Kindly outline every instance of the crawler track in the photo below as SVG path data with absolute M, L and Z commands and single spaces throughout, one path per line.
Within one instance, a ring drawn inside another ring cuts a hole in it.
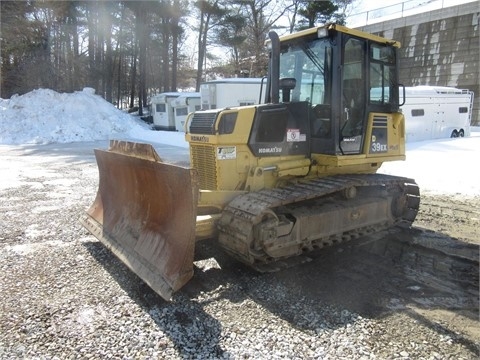
M 220 243 L 229 254 L 260 271 L 274 271 L 303 261 L 301 255 L 310 251 L 388 228 L 395 225 L 410 226 L 417 214 L 420 202 L 418 187 L 412 179 L 377 174 L 359 175 L 339 176 L 302 181 L 283 188 L 277 188 L 248 193 L 233 200 L 224 210 L 218 225 Z M 311 201 L 330 202 L 327 210 L 319 208 L 319 214 L 311 210 L 313 221 L 321 221 L 325 219 L 313 217 L 328 211 L 330 217 L 337 217 L 336 207 L 343 206 L 338 211 L 338 216 L 348 216 L 352 217 L 351 213 L 358 213 L 362 216 L 368 217 L 367 213 L 381 201 L 385 202 L 388 197 L 388 204 L 385 211 L 392 214 L 381 214 L 378 220 L 369 218 L 365 222 L 357 221 L 359 225 L 353 228 L 350 224 L 342 224 L 332 232 L 331 228 L 324 233 L 316 234 L 314 239 L 310 234 L 295 240 L 290 254 L 273 258 L 260 249 L 279 241 L 282 224 L 281 215 L 296 210 L 309 209 L 319 205 L 312 205 Z M 345 197 L 356 198 L 357 189 L 366 189 L 371 193 L 364 197 L 369 203 L 356 205 L 359 210 L 355 210 L 353 205 L 345 202 Z M 263 240 L 267 235 L 268 239 Z

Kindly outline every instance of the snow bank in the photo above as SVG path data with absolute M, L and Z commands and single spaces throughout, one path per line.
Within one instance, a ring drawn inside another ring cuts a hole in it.
M 138 132 L 149 130 L 147 125 L 139 121 L 134 117 L 119 110 L 99 96 L 95 92 L 91 87 L 72 93 L 60 93 L 47 89 L 38 89 L 21 96 L 15 95 L 8 100 L 0 99 L 0 144 L 32 144 L 63 143 L 87 141 L 104 140 L 118 136 L 124 136 L 132 132 Z
M 380 169 L 380 173 L 409 177 L 415 179 L 423 192 L 427 192 L 443 194 L 463 194 L 476 196 L 480 195 L 480 182 L 477 175 L 478 171 L 476 167 L 480 157 L 480 128 L 472 127 L 472 137 L 429 140 L 406 144 L 406 161 L 385 162 Z

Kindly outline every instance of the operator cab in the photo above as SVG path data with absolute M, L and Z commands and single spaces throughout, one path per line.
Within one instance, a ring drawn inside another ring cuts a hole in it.
M 390 42 L 373 35 L 367 38 L 361 36 L 355 31 L 336 25 L 329 25 L 324 27 L 309 29 L 296 34 L 283 37 L 278 46 L 278 60 L 276 58 L 275 39 L 272 39 L 270 74 L 272 79 L 266 101 L 271 103 L 280 102 L 287 108 L 295 108 L 295 116 L 303 116 L 300 122 L 308 124 L 309 129 L 305 132 L 311 153 L 335 155 L 362 154 L 369 114 L 373 112 L 385 114 L 399 111 L 396 51 L 398 43 Z M 278 75 L 276 73 L 276 61 L 278 61 Z M 278 83 L 273 82 L 278 77 Z

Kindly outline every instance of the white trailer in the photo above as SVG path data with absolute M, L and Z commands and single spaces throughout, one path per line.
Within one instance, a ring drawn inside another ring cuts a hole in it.
M 177 131 L 185 132 L 185 122 L 188 114 L 192 112 L 197 111 L 201 109 L 201 98 L 199 92 L 192 92 L 190 93 L 183 93 L 179 96 L 177 98 L 173 99 L 171 103 L 173 107 L 174 111 L 175 127 Z
M 469 90 L 461 89 L 450 87 L 428 86 L 418 86 L 414 87 L 405 87 L 405 103 L 401 108 L 405 118 L 406 141 L 409 142 L 443 138 L 470 136 L 470 128 L 473 104 L 473 92 Z
M 228 107 L 251 105 L 263 102 L 265 89 L 266 89 L 266 80 L 264 79 L 262 87 L 262 78 L 226 78 L 205 82 L 200 85 L 201 103 L 202 110 L 217 109 Z M 262 94 L 260 93 L 262 89 Z
M 181 95 L 183 93 L 177 92 L 166 92 L 153 96 L 151 99 L 151 109 L 153 124 L 153 128 L 157 130 L 175 130 L 175 124 L 174 113 L 172 105 L 172 101 Z

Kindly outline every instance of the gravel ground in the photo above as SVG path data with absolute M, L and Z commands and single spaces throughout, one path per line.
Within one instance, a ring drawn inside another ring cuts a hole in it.
M 476 294 L 432 290 L 396 272 L 388 259 L 376 257 L 369 263 L 367 254 L 360 263 L 349 248 L 330 249 L 309 264 L 279 273 L 260 275 L 226 259 L 210 240 L 199 245 L 194 279 L 169 302 L 165 302 L 138 279 L 77 222 L 81 214 L 93 201 L 98 183 L 97 170 L 91 150 L 94 144 L 76 144 L 23 147 L 0 146 L 0 171 L 4 177 L 16 180 L 0 182 L 0 349 L 0 358 L 68 359 L 72 358 L 175 359 L 477 359 L 479 355 L 478 286 Z M 457 238 L 459 245 L 477 242 L 478 213 L 472 214 L 471 209 L 479 209 L 480 199 L 429 198 L 417 222 L 430 231 L 441 231 Z M 468 205 L 461 214 L 464 230 L 456 226 L 458 218 L 446 217 L 439 222 L 439 202 L 447 212 L 453 202 Z M 412 300 L 420 297 L 431 302 L 422 305 Z M 376 277 L 384 264 L 385 274 L 381 281 Z M 395 289 L 406 286 L 413 295 Z

